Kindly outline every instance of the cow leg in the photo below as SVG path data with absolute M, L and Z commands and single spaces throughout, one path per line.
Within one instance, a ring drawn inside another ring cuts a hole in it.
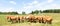
M 16 23 L 18 23 L 18 20 L 16 18 Z
M 18 21 L 20 24 L 20 19 Z
M 46 21 L 42 21 L 44 22 L 45 25 L 46 23 Z
M 33 22 L 36 23 L 36 21 Z
M 23 18 L 21 21 L 22 22 L 24 22 Z
M 52 24 L 51 20 L 49 23 L 50 24 Z
M 34 23 L 38 22 L 36 21 L 38 20 L 34 19 Z
M 10 18 L 9 20 L 8 18 L 8 22 L 11 22 Z
M 30 20 L 31 24 L 33 21 L 34 20 Z
M 18 21 L 16 19 L 12 19 L 12 23 L 17 23 Z
M 14 20 L 10 19 L 12 23 L 11 24 L 14 22 L 12 21 Z
M 47 21 L 48 24 L 52 24 L 52 21 Z
M 14 20 L 10 18 L 10 19 L 12 23 L 11 23 L 12 25 Z
M 12 21 L 14 20 L 10 19 L 12 23 L 11 24 L 14 22 Z
M 39 20 L 39 23 L 41 23 L 41 20 Z
M 32 23 L 34 21 L 31 20 L 30 22 Z

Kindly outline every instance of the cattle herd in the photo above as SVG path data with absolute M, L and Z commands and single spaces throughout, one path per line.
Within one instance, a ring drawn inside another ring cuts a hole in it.
M 37 23 L 37 22 L 47 24 L 45 23 L 51 24 L 52 22 L 52 17 L 50 16 L 44 15 L 40 16 L 36 16 L 31 14 L 30 15 L 24 16 L 7 16 L 7 20 L 13 23 L 21 23 L 22 21 L 22 23 L 26 21 L 26 22 Z

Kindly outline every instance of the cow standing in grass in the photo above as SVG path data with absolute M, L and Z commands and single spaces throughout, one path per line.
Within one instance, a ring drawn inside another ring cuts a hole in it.
M 36 22 L 43 23 L 42 18 L 43 20 L 42 16 L 35 16 Z
M 15 16 L 7 16 L 7 21 L 8 19 L 13 23 L 14 23 L 18 22 L 18 18 Z
M 37 22 L 35 20 L 35 16 L 31 14 L 29 14 L 26 18 L 28 21 L 29 22 L 33 23 L 31 22 Z
M 7 16 L 7 17 L 8 22 L 12 21 L 9 19 L 13 16 Z
M 45 16 L 47 15 L 43 16 L 43 20 L 41 20 L 45 23 L 51 24 L 52 22 L 52 17 L 50 16 Z
M 24 16 L 18 16 L 18 20 L 19 24 L 20 22 L 24 22 L 25 19 Z

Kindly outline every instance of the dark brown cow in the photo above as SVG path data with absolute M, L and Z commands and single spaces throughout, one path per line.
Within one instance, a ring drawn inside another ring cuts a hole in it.
M 45 24 L 46 23 L 51 24 L 52 22 L 52 17 L 50 16 L 45 16 L 47 15 L 43 16 L 43 20 Z

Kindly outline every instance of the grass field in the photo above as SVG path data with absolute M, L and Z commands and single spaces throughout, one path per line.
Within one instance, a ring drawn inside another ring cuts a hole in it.
M 8 22 L 6 18 L 7 15 L 0 15 L 0 26 L 47 26 L 47 24 L 43 25 L 45 24 L 37 23 L 28 23 L 30 22 L 19 23 L 11 24 L 11 22 Z M 52 16 L 53 19 L 52 26 L 60 26 L 60 13 L 43 13 L 41 14 L 37 14 L 40 15 L 45 15 Z M 15 16 L 16 16 L 16 15 L 15 14 Z M 49 24 L 49 26 L 50 26 L 50 25 Z

